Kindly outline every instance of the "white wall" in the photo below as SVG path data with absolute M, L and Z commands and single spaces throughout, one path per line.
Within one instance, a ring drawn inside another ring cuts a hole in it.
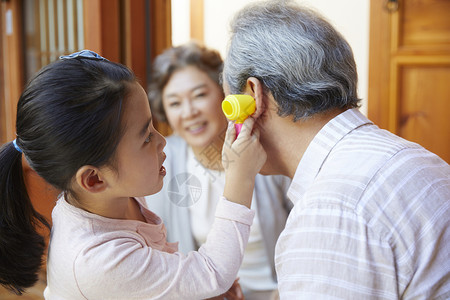
M 171 0 L 172 20 L 172 44 L 176 46 L 189 41 L 190 35 L 190 0 Z
M 363 99 L 361 111 L 367 115 L 368 73 L 369 18 L 369 0 L 295 0 L 301 4 L 312 8 L 318 11 L 334 25 L 345 37 L 350 44 L 353 50 L 358 70 L 359 82 L 359 97 Z M 229 22 L 235 12 L 245 5 L 256 0 L 204 0 L 204 43 L 209 47 L 219 50 L 223 56 L 225 55 L 229 34 Z M 190 21 L 189 0 L 172 0 L 173 45 L 177 45 L 189 41 L 190 27 L 189 28 Z

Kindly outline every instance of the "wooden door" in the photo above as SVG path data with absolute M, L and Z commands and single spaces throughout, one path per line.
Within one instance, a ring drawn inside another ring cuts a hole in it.
M 450 0 L 371 0 L 369 81 L 369 102 L 368 116 L 379 126 L 409 140 L 417 142 L 450 163 Z
M 21 20 L 23 5 L 22 0 L 16 0 L 12 1 L 2 1 L 0 5 L 0 20 L 1 24 L 0 40 L 1 54 L 0 73 L 1 71 L 0 80 L 0 115 L 1 117 L 0 122 L 1 144 L 11 141 L 15 138 L 15 123 L 17 102 L 20 96 L 25 81 L 24 74 L 23 54 L 21 50 L 23 47 L 23 35 L 22 37 L 23 24 Z

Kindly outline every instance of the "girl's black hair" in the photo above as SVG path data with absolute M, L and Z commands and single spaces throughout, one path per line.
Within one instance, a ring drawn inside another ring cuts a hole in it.
M 114 154 L 122 135 L 121 116 L 123 102 L 129 88 L 129 84 L 136 81 L 134 74 L 125 66 L 108 61 L 83 58 L 74 58 L 57 61 L 41 69 L 27 85 L 18 102 L 16 128 L 16 141 L 32 169 L 53 186 L 59 190 L 71 193 L 71 182 L 78 169 L 85 164 L 100 167 L 106 165 L 114 166 Z M 22 172 L 22 155 L 11 142 L 0 147 L 0 284 L 19 294 L 36 282 L 45 249 L 44 239 L 36 230 L 38 226 L 49 226 L 46 220 L 34 210 L 26 189 Z

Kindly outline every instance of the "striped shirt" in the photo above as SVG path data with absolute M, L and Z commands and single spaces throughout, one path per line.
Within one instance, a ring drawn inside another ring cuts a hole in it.
M 281 299 L 450 299 L 450 167 L 446 162 L 417 144 L 405 140 L 375 126 L 356 109 L 346 111 L 327 123 L 315 137 L 304 154 L 296 170 L 288 195 L 294 204 L 285 228 L 277 242 L 275 260 Z

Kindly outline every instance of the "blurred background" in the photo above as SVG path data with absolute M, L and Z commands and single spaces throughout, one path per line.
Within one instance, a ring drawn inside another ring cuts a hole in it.
M 134 70 L 145 89 L 151 77 L 151 64 L 154 57 L 170 46 L 175 46 L 194 39 L 216 49 L 224 56 L 228 41 L 229 22 L 235 12 L 252 0 L 1 0 L 0 7 L 0 140 L 2 144 L 14 139 L 16 105 L 25 83 L 39 69 L 62 55 L 85 49 L 93 50 L 113 61 L 122 63 Z M 328 19 L 348 40 L 354 52 L 359 76 L 359 97 L 363 99 L 361 111 L 379 126 L 405 138 L 419 143 L 450 163 L 450 0 L 294 0 L 299 3 L 315 9 Z M 33 199 L 39 211 L 49 218 L 52 206 L 39 201 L 54 193 L 30 170 L 27 181 Z M 164 135 L 171 134 L 168 125 L 157 122 L 156 126 Z M 0 299 L 8 299 L 0 293 Z
M 152 59 L 166 48 L 194 39 L 218 50 L 224 56 L 228 41 L 228 24 L 234 13 L 252 0 L 2 0 L 0 19 L 1 40 L 0 55 L 0 142 L 5 142 L 14 139 L 15 106 L 25 83 L 36 71 L 61 55 L 84 49 L 91 49 L 113 61 L 120 62 L 132 68 L 146 87 L 151 75 L 150 71 Z M 361 111 L 380 126 L 410 140 L 420 143 L 450 162 L 450 128 L 447 115 L 449 110 L 450 80 L 450 0 L 294 0 L 320 12 L 346 37 L 353 49 L 359 74 L 359 95 L 362 100 Z M 166 124 L 156 124 L 165 135 L 169 133 Z

